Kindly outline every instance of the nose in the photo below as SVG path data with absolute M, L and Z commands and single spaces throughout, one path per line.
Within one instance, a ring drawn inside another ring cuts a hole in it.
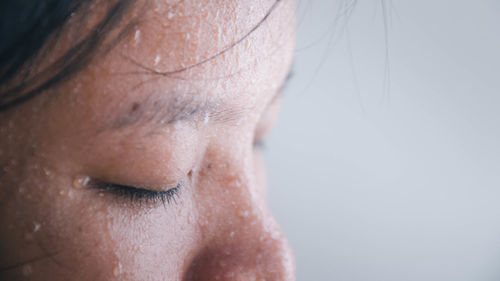
M 254 281 L 287 281 L 294 280 L 294 264 L 291 250 L 283 236 L 277 229 L 272 230 L 262 226 L 254 226 L 246 228 L 243 227 L 236 231 L 221 233 L 221 236 L 213 240 L 205 246 L 191 263 L 186 280 L 193 281 L 211 280 Z
M 246 165 L 233 165 L 225 165 L 220 172 L 211 171 L 212 186 L 217 183 L 221 185 L 213 189 L 220 188 L 218 198 L 216 203 L 202 210 L 205 223 L 201 226 L 200 230 L 205 238 L 203 243 L 192 261 L 190 261 L 184 281 L 224 280 L 241 281 L 295 281 L 295 266 L 292 252 L 286 239 L 279 228 L 277 223 L 270 213 L 263 199 L 262 191 L 255 182 L 252 169 L 242 168 Z M 217 180 L 213 182 L 214 174 L 218 175 Z

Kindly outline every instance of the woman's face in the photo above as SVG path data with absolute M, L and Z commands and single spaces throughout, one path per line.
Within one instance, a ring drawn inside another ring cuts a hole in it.
M 96 56 L 84 69 L 63 83 L 46 91 L 39 96 L 4 113 L 0 120 L 0 238 L 0 280 L 182 280 L 294 280 L 293 258 L 288 245 L 266 206 L 265 173 L 257 144 L 267 134 L 276 116 L 280 89 L 288 73 L 294 46 L 294 3 L 289 0 L 270 0 L 248 1 L 240 0 L 174 1 L 137 2 L 123 20 L 139 18 L 137 25 L 110 51 Z M 62 33 L 59 41 L 41 61 L 41 65 L 52 62 L 75 40 L 74 35 Z M 107 11 L 94 4 L 81 33 Z M 80 25 L 72 18 L 68 23 L 68 30 Z M 116 30 L 106 35 L 111 37 L 120 30 Z

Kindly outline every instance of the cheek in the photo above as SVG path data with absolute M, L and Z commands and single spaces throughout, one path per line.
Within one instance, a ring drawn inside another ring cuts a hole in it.
M 108 223 L 107 228 L 111 239 L 110 243 L 115 245 L 114 251 L 118 264 L 122 269 L 120 273 L 121 279 L 134 280 L 157 280 L 159 276 L 168 276 L 175 280 L 181 280 L 186 267 L 192 253 L 196 252 L 200 239 L 197 223 L 198 219 L 191 199 L 185 190 L 183 196 L 174 203 L 168 205 L 164 208 L 163 206 L 136 214 L 124 214 L 118 209 L 110 211 L 109 215 L 111 218 Z
M 109 234 L 106 230 L 106 217 L 99 207 L 90 205 L 86 202 L 79 202 L 77 194 L 71 194 L 72 199 L 68 199 L 68 194 L 55 192 L 58 186 L 54 183 L 49 188 L 40 180 L 33 179 L 29 181 L 31 188 L 27 187 L 28 181 L 20 187 L 26 188 L 25 194 L 11 198 L 15 208 L 8 208 L 12 210 L 18 209 L 22 212 L 14 212 L 12 216 L 2 217 L 2 222 L 14 226 L 10 233 L 17 239 L 6 239 L 2 236 L 2 241 L 10 241 L 9 245 L 0 243 L 7 253 L 14 254 L 4 264 L 31 262 L 8 273 L 9 274 L 29 275 L 33 278 L 44 278 L 54 276 L 53 280 L 104 280 L 111 275 L 114 258 Z
M 200 240 L 195 209 L 190 191 L 185 189 L 177 202 L 162 206 L 147 208 L 132 205 L 129 201 L 101 197 L 89 190 L 72 190 L 71 195 L 66 193 L 41 192 L 32 194 L 36 200 L 23 200 L 21 216 L 25 222 L 33 221 L 37 228 L 35 232 L 30 224 L 23 230 L 18 231 L 18 235 L 26 232 L 28 241 L 18 241 L 17 245 L 22 245 L 23 258 L 46 256 L 42 261 L 31 264 L 29 270 L 34 276 L 57 276 L 56 280 L 158 280 L 158 276 L 171 276 L 175 280 L 180 280 L 190 258 L 191 253 L 195 252 Z M 57 186 L 63 186 L 68 183 L 52 182 L 51 190 L 57 190 Z M 19 268 L 20 275 L 25 268 Z

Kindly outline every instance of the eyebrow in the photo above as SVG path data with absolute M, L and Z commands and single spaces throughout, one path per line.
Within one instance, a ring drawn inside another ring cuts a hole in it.
M 142 102 L 135 102 L 128 106 L 125 110 L 121 110 L 112 120 L 110 128 L 113 130 L 121 130 L 142 127 L 150 128 L 152 132 L 160 130 L 166 127 L 182 121 L 193 121 L 199 118 L 203 118 L 208 121 L 228 124 L 238 119 L 252 108 L 238 107 L 230 106 L 218 101 L 205 101 L 198 98 L 196 93 L 192 93 L 187 95 L 178 95 L 182 97 L 161 98 L 153 101 L 147 99 Z
M 149 127 L 153 133 L 181 121 L 186 121 L 203 120 L 206 122 L 209 120 L 214 123 L 233 124 L 248 112 L 252 110 L 252 107 L 238 106 L 233 105 L 217 100 L 208 101 L 200 99 L 199 93 L 179 94 L 172 93 L 166 97 L 162 94 L 163 98 L 152 100 L 152 96 L 160 96 L 158 95 L 151 95 L 142 102 L 134 102 L 124 109 L 119 111 L 111 120 L 109 130 L 114 131 L 143 127 Z M 268 104 L 272 104 L 275 100 L 281 96 L 286 85 L 293 75 L 293 71 L 291 69 L 288 74 Z

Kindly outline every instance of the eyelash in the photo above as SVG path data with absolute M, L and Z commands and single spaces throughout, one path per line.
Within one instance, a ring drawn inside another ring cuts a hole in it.
M 182 185 L 182 183 L 178 183 L 175 187 L 165 191 L 155 191 L 146 189 L 123 185 L 106 183 L 100 182 L 94 182 L 93 187 L 103 192 L 109 192 L 121 198 L 129 198 L 131 203 L 141 205 L 144 203 L 148 205 L 156 205 L 161 203 L 165 206 L 172 203 L 172 202 L 177 203 L 176 198 L 178 198 Z

